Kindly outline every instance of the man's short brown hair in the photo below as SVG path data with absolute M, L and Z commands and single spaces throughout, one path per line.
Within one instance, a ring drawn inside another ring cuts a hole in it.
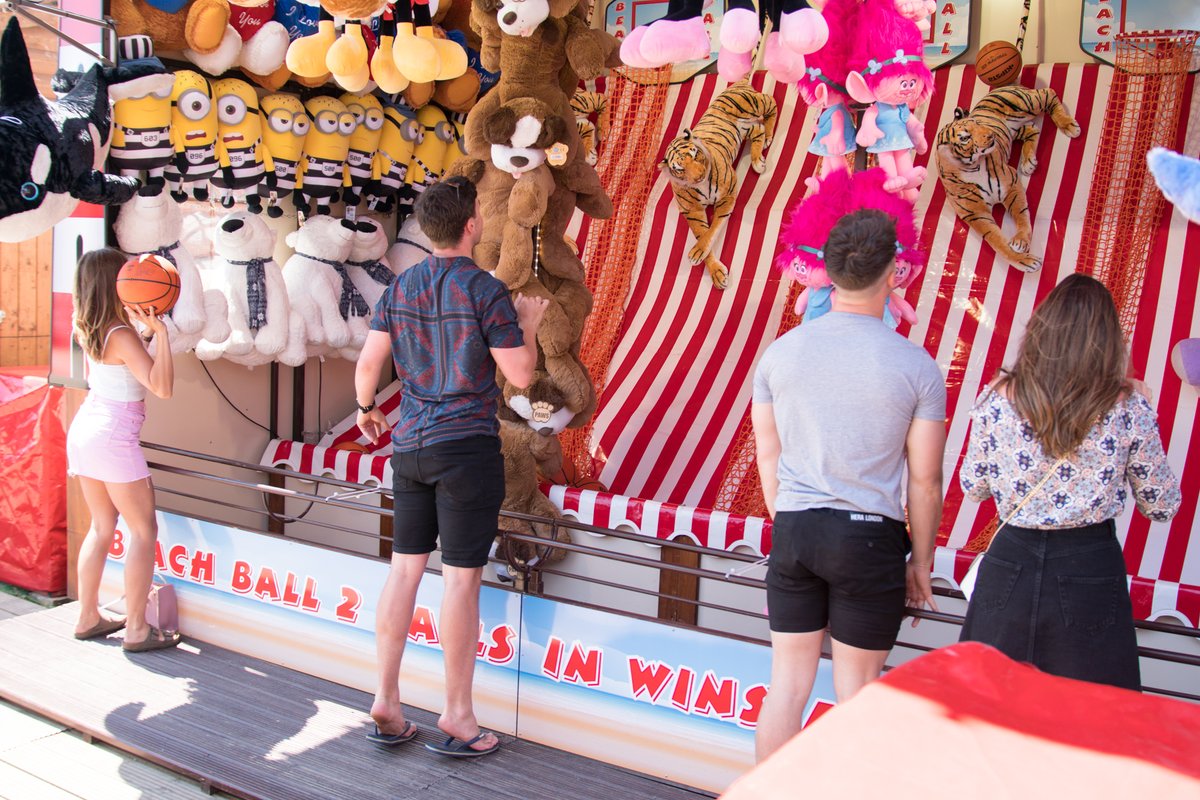
M 415 203 L 414 210 L 419 226 L 436 248 L 453 248 L 461 241 L 467 222 L 474 217 L 477 193 L 474 185 L 463 176 L 454 176 L 426 188 Z
M 829 278 L 836 287 L 851 291 L 862 290 L 874 285 L 884 274 L 896 256 L 896 235 L 895 222 L 890 215 L 876 209 L 863 209 L 841 218 L 832 230 L 824 247 L 824 259 Z

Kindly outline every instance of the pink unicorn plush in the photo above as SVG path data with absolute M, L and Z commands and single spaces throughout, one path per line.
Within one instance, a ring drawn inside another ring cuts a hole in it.
M 857 19 L 858 31 L 850 62 L 853 69 L 847 76 L 846 85 L 851 97 L 860 102 L 872 104 L 863 115 L 857 136 L 857 143 L 878 156 L 879 165 L 889 174 L 884 186 L 889 191 L 901 192 L 907 200 L 915 200 L 926 173 L 924 168 L 914 166 L 911 150 L 915 147 L 919 154 L 927 151 L 923 123 L 913 115 L 911 110 L 927 101 L 933 92 L 933 76 L 923 60 L 923 39 L 915 24 L 897 12 L 891 0 L 863 0 Z

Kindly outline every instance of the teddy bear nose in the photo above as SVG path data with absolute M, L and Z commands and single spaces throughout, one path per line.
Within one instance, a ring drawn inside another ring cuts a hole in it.
M 518 20 L 518 16 L 514 11 L 509 11 L 504 15 L 502 20 L 504 24 L 508 25 L 512 25 Z
M 522 167 L 526 166 L 529 162 L 528 158 L 524 156 L 513 156 L 509 159 L 511 164 L 516 167 Z
M 221 226 L 222 230 L 231 233 L 237 231 L 246 224 L 240 219 L 229 219 L 222 223 Z

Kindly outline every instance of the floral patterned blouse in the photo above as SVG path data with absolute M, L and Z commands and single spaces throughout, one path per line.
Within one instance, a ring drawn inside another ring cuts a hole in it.
M 1080 447 L 1009 523 L 1034 529 L 1055 529 L 1085 526 L 1122 515 L 1130 486 L 1138 511 L 1153 521 L 1167 521 L 1176 514 L 1181 502 L 1180 484 L 1167 463 L 1154 410 L 1144 396 L 1135 392 L 1117 402 L 1089 432 Z M 1001 519 L 1005 519 L 1058 461 L 1045 455 L 1032 430 L 1007 399 L 989 388 L 979 397 L 972 412 L 972 422 L 967 451 L 959 476 L 967 497 L 978 502 L 993 496 Z

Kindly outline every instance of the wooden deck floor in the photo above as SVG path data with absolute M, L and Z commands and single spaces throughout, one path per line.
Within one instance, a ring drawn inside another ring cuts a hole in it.
M 412 798 L 458 800 L 550 798 L 630 798 L 695 800 L 708 795 L 543 746 L 503 736 L 501 752 L 478 760 L 453 761 L 426 751 L 419 743 L 434 740 L 436 716 L 418 709 L 408 710 L 422 730 L 416 741 L 389 753 L 365 742 L 369 695 L 200 642 L 188 641 L 175 650 L 126 656 L 117 635 L 101 641 L 77 642 L 70 636 L 76 613 L 74 604 L 0 621 L 0 698 L 34 711 L 76 730 L 192 777 L 209 787 L 241 797 L 269 800 L 348 798 Z

